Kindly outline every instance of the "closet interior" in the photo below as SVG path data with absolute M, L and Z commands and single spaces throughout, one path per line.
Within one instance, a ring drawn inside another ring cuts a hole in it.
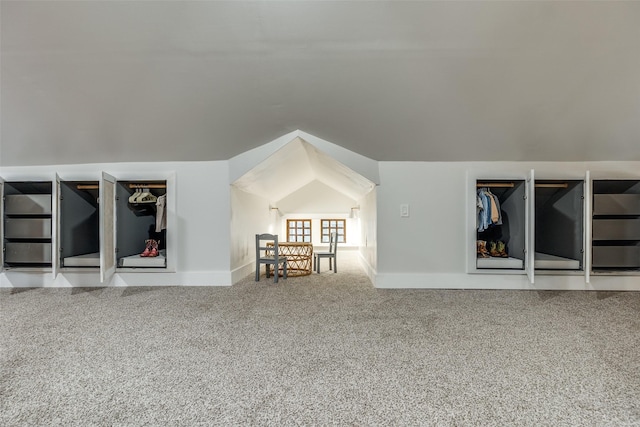
M 526 186 L 524 180 L 484 180 L 476 182 L 476 209 L 477 215 L 476 228 L 477 232 L 476 245 L 477 252 L 476 265 L 477 269 L 518 269 L 522 270 L 526 267 L 524 260 L 526 244 Z
M 73 267 L 100 267 L 100 237 L 99 232 L 100 220 L 98 200 L 99 196 L 99 181 L 60 181 L 59 186 L 59 220 L 60 266 L 64 268 Z
M 118 267 L 147 268 L 163 268 L 167 266 L 166 249 L 167 245 L 166 236 L 166 181 L 118 181 L 116 185 L 116 204 L 115 208 L 116 224 L 116 250 L 118 261 Z
M 594 272 L 603 271 L 640 271 L 640 180 L 593 180 L 592 252 L 592 268 Z
M 25 268 L 52 267 L 52 182 L 5 182 L 3 187 L 4 201 L 3 211 L 4 231 L 3 242 L 4 268 Z
M 580 180 L 541 180 L 535 182 L 535 258 L 534 265 L 536 269 L 545 270 L 583 270 L 584 237 L 584 181 Z

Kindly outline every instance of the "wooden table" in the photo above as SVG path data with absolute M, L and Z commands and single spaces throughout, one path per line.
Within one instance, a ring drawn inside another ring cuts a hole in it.
M 283 256 L 287 258 L 287 272 L 288 276 L 301 276 L 310 275 L 312 271 L 313 245 L 311 243 L 293 242 L 279 242 L 279 256 Z M 273 243 L 268 243 L 267 246 L 273 246 Z

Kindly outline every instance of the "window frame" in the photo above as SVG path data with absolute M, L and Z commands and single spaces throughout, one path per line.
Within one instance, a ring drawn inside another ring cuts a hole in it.
M 312 228 L 312 219 L 296 218 L 292 218 L 287 220 L 286 227 L 286 242 L 293 243 L 313 243 Z M 292 238 L 291 231 L 292 229 L 296 230 L 293 241 Z M 303 223 L 301 227 L 298 226 L 298 221 Z M 305 230 L 309 230 L 308 234 L 305 234 Z M 302 240 L 298 240 L 299 236 Z M 309 240 L 305 240 L 306 237 Z M 295 224 L 292 226 L 291 224 Z
M 347 223 L 346 219 L 340 218 L 322 218 L 320 220 L 321 242 L 324 244 L 328 244 L 330 239 L 330 233 L 335 231 L 337 235 L 337 242 L 345 244 L 347 240 L 346 233 L 347 227 Z M 336 222 L 336 226 L 331 226 L 332 221 Z M 342 229 L 343 233 L 341 235 L 338 231 Z M 342 223 L 342 227 L 338 226 Z M 328 224 L 325 226 L 325 222 Z

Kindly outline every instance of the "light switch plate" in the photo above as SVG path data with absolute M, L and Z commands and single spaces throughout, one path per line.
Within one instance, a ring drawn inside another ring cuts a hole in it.
M 403 217 L 409 217 L 409 204 L 401 204 L 400 207 L 400 216 Z

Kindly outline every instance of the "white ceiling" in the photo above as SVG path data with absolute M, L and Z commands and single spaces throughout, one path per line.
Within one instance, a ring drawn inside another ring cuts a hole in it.
M 235 181 L 233 185 L 241 190 L 258 195 L 269 200 L 275 206 L 281 200 L 314 181 L 318 181 L 350 198 L 355 201 L 359 200 L 376 186 L 372 182 L 298 137 L 288 143 Z
M 640 2 L 542 2 L 264 1 L 1 1 L 0 6 L 0 165 L 58 164 L 121 161 L 223 160 L 300 129 L 375 160 L 461 161 L 466 160 L 640 160 Z

